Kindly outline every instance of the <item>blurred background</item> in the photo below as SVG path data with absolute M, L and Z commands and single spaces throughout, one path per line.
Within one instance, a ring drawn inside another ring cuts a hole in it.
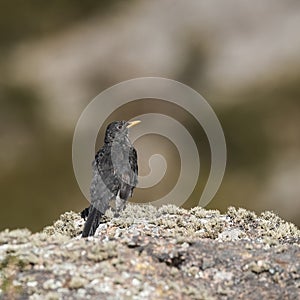
M 198 91 L 210 104 L 219 118 L 225 134 L 228 152 L 227 169 L 221 188 L 208 207 L 224 211 L 229 206 L 240 206 L 256 211 L 273 210 L 286 219 L 300 225 L 300 37 L 300 1 L 294 0 L 242 1 L 158 1 L 125 1 L 115 0 L 103 1 L 55 0 L 44 2 L 34 0 L 20 1 L 0 1 L 0 188 L 1 194 L 0 229 L 23 227 L 36 231 L 51 223 L 67 210 L 80 211 L 89 204 L 80 191 L 73 173 L 71 152 L 74 128 L 83 109 L 101 91 L 121 81 L 137 77 L 150 76 L 166 77 L 183 82 Z M 146 100 L 142 104 L 117 112 L 108 119 L 123 118 L 153 109 Z M 171 179 L 158 187 L 157 191 L 137 191 L 134 198 L 149 200 L 149 195 L 166 194 L 175 180 Z M 202 136 L 201 128 L 196 130 L 186 113 L 162 106 L 155 109 L 179 115 L 192 131 L 194 136 Z M 208 169 L 204 167 L 204 174 L 199 185 L 199 191 L 207 179 Z M 209 165 L 209 151 L 204 151 L 204 162 Z M 176 156 L 176 149 L 172 146 L 170 151 Z M 189 207 L 194 204 L 190 201 L 184 206 Z M 157 139 L 156 145 L 165 143 Z

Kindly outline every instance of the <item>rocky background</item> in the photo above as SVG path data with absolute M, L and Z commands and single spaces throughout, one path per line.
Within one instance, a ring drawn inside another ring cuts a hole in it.
M 120 1 L 78 1 L 55 0 L 41 3 L 33 0 L 21 1 L 16 0 L 0 2 L 0 188 L 1 194 L 0 229 L 26 227 L 33 231 L 40 230 L 64 212 L 70 210 L 79 211 L 88 204 L 80 192 L 73 174 L 71 158 L 71 146 L 74 127 L 80 114 L 89 101 L 106 88 L 121 81 L 142 76 L 160 76 L 178 80 L 194 88 L 206 98 L 217 114 L 224 129 L 228 150 L 228 160 L 226 174 L 220 190 L 209 206 L 225 212 L 229 206 L 245 207 L 255 211 L 272 210 L 287 220 L 300 224 L 299 178 L 300 170 L 300 140 L 299 136 L 300 90 L 299 80 L 300 68 L 300 2 L 293 0 L 282 1 L 276 0 L 243 2 L 231 1 Z M 142 199 L 148 194 L 137 191 L 135 201 Z M 116 114 L 114 118 L 122 118 L 122 114 Z M 160 191 L 169 192 L 160 186 Z
M 51 226 L 44 228 L 43 232 L 33 234 L 27 229 L 0 232 L 0 299 L 169 299 L 298 299 L 300 288 L 300 232 L 295 225 L 284 221 L 272 212 L 266 211 L 259 215 L 247 210 L 230 207 L 224 215 L 216 210 L 206 210 L 199 207 L 187 210 L 170 205 L 164 206 L 158 209 L 149 205 L 129 205 L 119 218 L 112 218 L 113 213 L 109 210 L 94 236 L 87 239 L 79 238 L 84 224 L 79 214 L 72 212 L 65 213 Z

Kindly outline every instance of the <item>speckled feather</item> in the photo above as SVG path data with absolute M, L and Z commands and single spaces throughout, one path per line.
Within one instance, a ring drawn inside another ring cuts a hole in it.
M 98 151 L 93 162 L 93 177 L 90 190 L 91 198 L 91 205 L 88 210 L 83 211 L 83 216 L 88 214 L 82 235 L 84 237 L 94 235 L 102 216 L 109 207 L 110 201 L 115 198 L 116 200 L 117 211 L 124 209 L 128 198 L 132 196 L 133 190 L 137 184 L 138 169 L 137 158 L 137 153 L 129 139 L 128 135 L 127 122 L 123 121 L 117 121 L 110 124 L 107 128 L 103 147 Z

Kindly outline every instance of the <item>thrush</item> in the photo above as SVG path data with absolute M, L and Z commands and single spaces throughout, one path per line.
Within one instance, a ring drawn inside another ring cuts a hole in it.
M 81 215 L 86 219 L 82 235 L 82 237 L 93 236 L 100 223 L 102 217 L 110 206 L 113 200 L 115 200 L 115 207 L 116 215 L 125 208 L 128 198 L 132 196 L 133 191 L 137 184 L 138 170 L 137 157 L 137 153 L 129 138 L 129 128 L 141 122 L 139 121 L 128 122 L 126 121 L 114 121 L 107 126 L 103 146 L 95 155 L 95 159 L 92 164 L 93 172 L 93 177 L 90 188 L 91 202 L 90 206 L 83 211 Z

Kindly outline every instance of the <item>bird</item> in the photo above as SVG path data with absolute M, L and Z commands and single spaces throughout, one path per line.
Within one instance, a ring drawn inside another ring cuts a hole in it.
M 139 119 L 131 122 L 122 120 L 123 121 L 115 121 L 109 124 L 106 129 L 103 146 L 96 154 L 92 164 L 93 176 L 90 188 L 91 203 L 90 206 L 82 211 L 81 216 L 86 220 L 81 237 L 93 236 L 100 223 L 101 218 L 115 199 L 115 216 L 118 216 L 121 211 L 126 207 L 126 203 L 129 197 L 132 197 L 134 189 L 138 182 L 138 171 L 137 152 L 129 138 L 129 128 L 140 123 Z

